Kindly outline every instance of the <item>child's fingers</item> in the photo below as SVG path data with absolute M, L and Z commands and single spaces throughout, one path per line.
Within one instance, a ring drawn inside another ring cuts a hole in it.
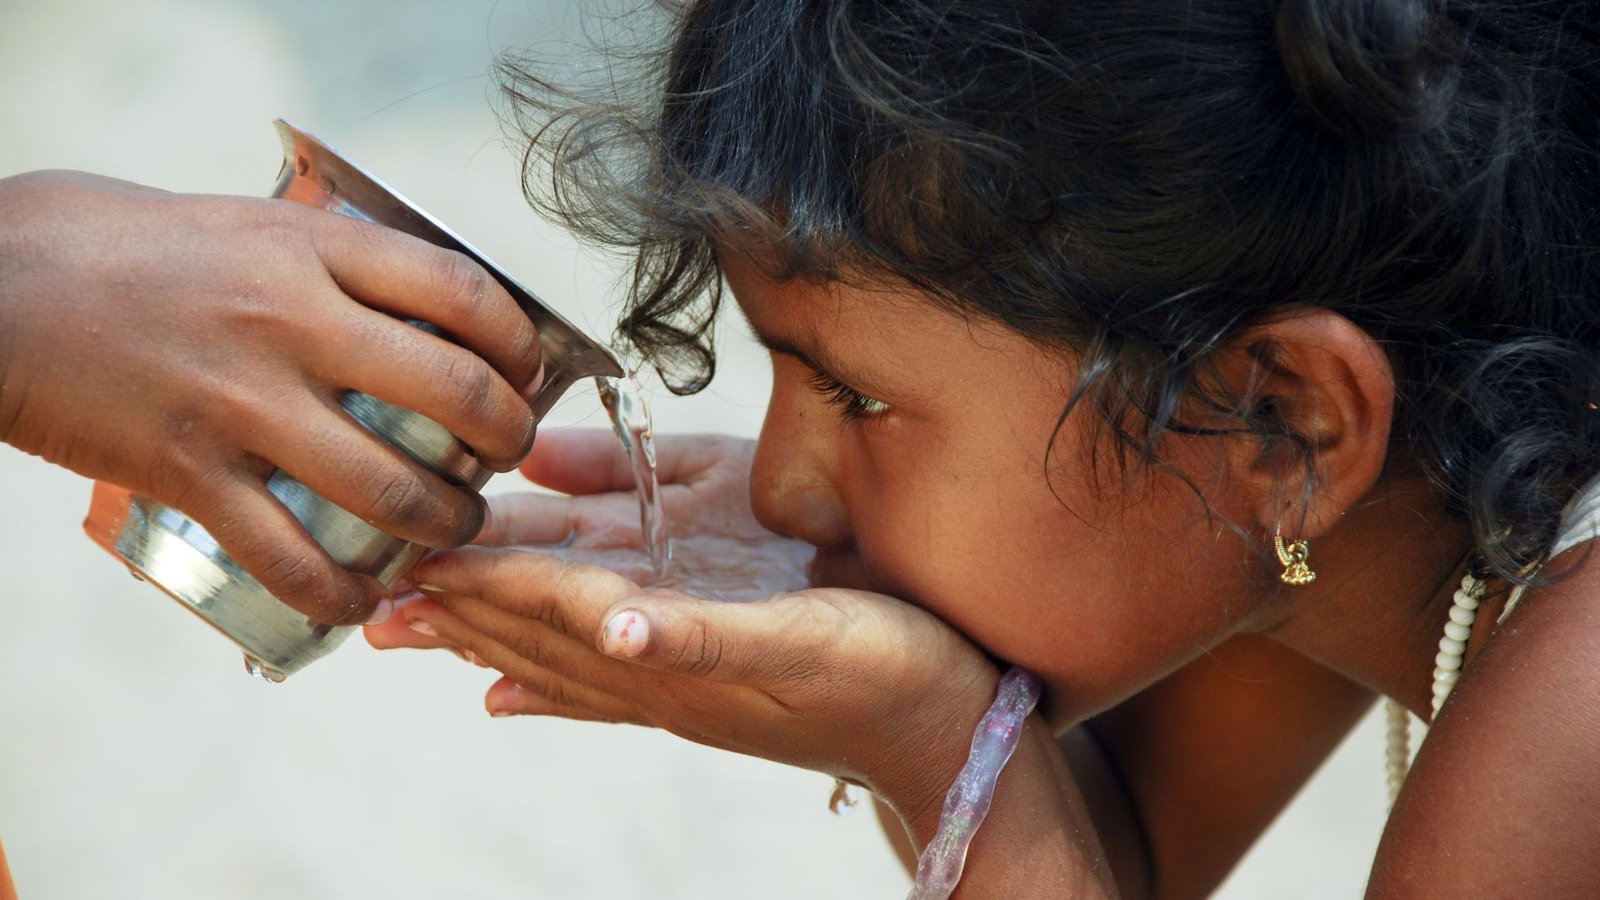
M 537 692 L 523 687 L 507 676 L 503 676 L 486 691 L 484 705 L 490 716 L 499 717 L 518 715 L 553 716 L 584 721 L 607 721 L 585 709 L 561 705 Z
M 489 497 L 490 522 L 472 543 L 487 546 L 610 548 L 624 546 L 642 550 L 638 501 L 632 493 L 617 493 L 580 497 L 530 493 Z M 688 490 L 674 486 L 663 490 L 663 499 L 671 510 L 679 498 L 668 492 Z
M 505 675 L 489 688 L 485 696 L 485 708 L 492 716 L 527 715 L 556 716 L 575 720 L 644 725 L 632 707 L 610 698 L 603 698 L 608 702 L 598 706 L 577 702 L 574 695 L 536 680 L 524 685 L 511 676 Z
M 483 665 L 498 670 L 528 690 L 542 697 L 551 709 L 587 710 L 590 717 L 614 721 L 641 722 L 640 717 L 631 705 L 602 690 L 575 681 L 565 673 L 547 668 L 499 642 L 453 611 L 432 600 L 408 604 L 399 617 L 406 619 L 412 627 L 436 637 L 450 646 L 466 649 Z M 525 627 L 547 639 L 566 640 L 534 623 L 524 623 Z M 587 652 L 594 661 L 611 664 L 591 650 Z M 526 647 L 531 641 L 520 642 Z
M 544 624 L 506 611 L 481 600 L 445 595 L 439 601 L 465 625 L 493 642 L 482 647 L 471 647 L 490 664 L 508 674 L 520 674 L 530 667 L 541 673 L 553 673 L 571 685 L 606 693 L 631 687 L 637 683 L 639 669 L 600 654 L 586 635 L 570 636 Z
M 579 496 L 633 490 L 635 486 L 631 463 L 615 435 L 608 430 L 582 429 L 542 435 L 520 468 L 524 475 L 537 484 L 565 494 Z M 747 471 L 753 443 L 744 440 L 714 435 L 664 435 L 656 438 L 657 476 L 663 484 L 688 484 L 716 467 L 738 465 Z
M 560 493 L 578 496 L 633 489 L 633 482 L 630 463 L 617 437 L 610 430 L 588 429 L 565 429 L 541 435 L 519 469 L 530 481 Z
M 578 510 L 572 497 L 527 492 L 487 497 L 490 510 L 490 519 L 473 543 L 488 546 L 519 545 L 560 545 L 569 540 L 578 528 Z
M 412 572 L 412 581 L 424 593 L 479 599 L 512 613 L 541 622 L 566 634 L 593 635 L 600 624 L 600 614 L 615 600 L 639 592 L 636 584 L 606 569 L 576 564 L 534 551 L 512 548 L 467 547 L 426 557 Z
M 846 632 L 860 626 L 855 617 L 832 603 L 802 601 L 803 594 L 780 595 L 750 603 L 720 603 L 666 592 L 631 596 L 610 606 L 596 635 L 598 647 L 609 656 L 664 671 L 720 682 L 753 685 L 772 684 L 780 680 L 802 678 L 814 672 L 845 645 Z
M 416 619 L 416 611 L 407 612 L 416 604 L 437 604 L 432 600 L 419 594 L 395 599 L 394 610 L 390 617 L 382 623 L 364 626 L 363 633 L 369 644 L 379 650 L 406 648 L 417 649 L 458 649 L 453 643 L 441 637 L 423 619 Z M 415 627 L 416 622 L 423 622 L 424 628 Z M 441 614 L 449 614 L 441 609 Z

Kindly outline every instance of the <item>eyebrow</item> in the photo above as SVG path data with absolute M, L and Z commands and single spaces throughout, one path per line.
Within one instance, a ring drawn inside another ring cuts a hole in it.
M 855 386 L 863 386 L 867 380 L 855 377 L 849 367 L 838 365 L 830 359 L 821 341 L 815 340 L 808 342 L 813 345 L 810 349 L 792 339 L 766 334 L 746 316 L 745 322 L 756 341 L 770 353 L 785 355 L 797 360 L 814 371 L 835 381 Z
M 881 399 L 891 393 L 900 394 L 875 378 L 848 365 L 841 365 L 829 352 L 826 344 L 809 326 L 803 326 L 804 333 L 799 339 L 769 334 L 758 327 L 745 310 L 740 308 L 741 317 L 750 333 L 757 343 L 770 353 L 783 355 L 796 360 L 822 376 Z
M 831 374 L 831 369 L 820 361 L 810 352 L 791 340 L 765 334 L 750 323 L 750 330 L 757 342 L 768 351 L 775 354 L 783 354 L 794 358 L 813 369 L 822 372 Z

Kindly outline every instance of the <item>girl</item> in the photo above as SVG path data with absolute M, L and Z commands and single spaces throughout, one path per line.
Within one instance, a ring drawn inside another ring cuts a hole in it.
M 634 289 L 623 329 L 678 390 L 696 390 L 711 376 L 710 324 L 725 285 L 774 360 L 774 392 L 758 447 L 702 439 L 662 447 L 684 578 L 665 586 L 509 546 L 569 543 L 568 553 L 611 548 L 630 509 L 623 472 L 594 436 L 544 440 L 523 471 L 571 497 L 505 500 L 484 546 L 440 554 L 416 570 L 420 598 L 370 636 L 380 646 L 459 646 L 506 674 L 487 698 L 492 711 L 655 724 L 697 741 L 817 769 L 870 788 L 913 853 L 945 839 L 940 808 L 1007 666 L 1035 672 L 1044 685 L 955 889 L 960 898 L 1205 896 L 1380 694 L 1434 725 L 1397 800 L 1370 879 L 1371 897 L 1600 896 L 1600 831 L 1600 569 L 1588 562 L 1589 507 L 1600 500 L 1600 321 L 1596 277 L 1600 18 L 1593 4 L 1329 0 L 1265 2 L 898 2 L 699 0 L 683 7 L 644 115 L 613 103 L 540 124 L 554 103 L 536 79 L 511 71 L 533 134 L 528 186 L 551 158 L 554 189 L 531 191 L 586 234 L 638 249 Z M 797 540 L 815 548 L 807 587 L 743 605 L 697 597 L 696 566 L 784 564 Z

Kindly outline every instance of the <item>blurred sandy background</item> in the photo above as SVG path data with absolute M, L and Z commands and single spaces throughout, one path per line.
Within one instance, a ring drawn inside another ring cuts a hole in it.
M 827 777 L 709 750 L 639 729 L 535 719 L 490 720 L 480 703 L 491 676 L 444 654 L 374 652 L 359 640 L 278 688 L 248 680 L 232 647 L 151 587 L 139 585 L 79 533 L 88 483 L 0 447 L 0 542 L 10 575 L 0 623 L 0 827 L 23 898 L 237 898 L 243 900 L 338 898 L 885 898 L 903 896 L 907 883 L 878 837 L 872 815 L 830 816 Z M 580 15 L 563 0 L 401 0 L 331 3 L 308 0 L 0 0 L 0 175 L 44 167 L 83 168 L 174 190 L 265 194 L 280 159 L 270 120 L 281 115 L 317 134 L 457 229 L 577 323 L 600 335 L 610 331 L 613 264 L 588 255 L 525 209 L 515 187 L 515 163 L 491 111 L 488 67 L 494 51 L 579 34 Z M 1380 728 L 1370 719 L 1221 892 L 1227 898 L 1347 898 L 1359 895 L 1384 814 Z M 715 389 L 689 401 L 657 394 L 657 430 L 756 433 L 768 378 L 763 356 L 732 326 Z M 602 425 L 591 392 L 570 397 L 547 425 Z M 508 475 L 490 489 L 516 489 Z

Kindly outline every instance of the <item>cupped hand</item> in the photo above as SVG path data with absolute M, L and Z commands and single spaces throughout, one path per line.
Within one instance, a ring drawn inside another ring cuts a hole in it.
M 523 493 L 490 498 L 493 515 L 477 544 L 542 548 L 569 560 L 607 567 L 642 585 L 673 588 L 711 600 L 748 600 L 807 586 L 806 566 L 815 552 L 809 544 L 776 535 L 757 522 L 750 505 L 749 475 L 755 442 L 717 435 L 659 436 L 656 449 L 662 504 L 672 545 L 671 566 L 659 577 L 651 566 L 641 526 L 640 504 L 629 459 L 614 434 L 604 430 L 574 430 L 547 434 L 520 468 L 531 481 L 560 494 Z
M 934 617 L 905 602 L 866 592 L 826 587 L 788 592 L 745 603 L 716 602 L 669 589 L 646 589 L 609 570 L 520 548 L 469 547 L 434 555 L 413 572 L 424 599 L 412 600 L 389 624 L 367 628 L 375 645 L 391 644 L 381 635 L 410 627 L 461 649 L 505 676 L 490 689 L 485 703 L 495 715 L 529 714 L 656 726 L 696 742 L 808 768 L 864 784 L 909 817 L 937 802 L 959 765 L 972 728 L 994 693 L 996 670 L 975 648 Z
M 535 421 L 522 393 L 538 376 L 540 359 L 536 330 L 492 277 L 466 257 L 391 230 L 283 201 L 180 195 L 78 173 L 38 173 L 0 181 L 0 437 L 27 452 L 179 508 L 195 519 L 274 594 L 318 621 L 334 624 L 364 620 L 381 594 L 376 583 L 340 569 L 265 488 L 265 477 L 276 467 L 387 532 L 434 547 L 459 546 L 479 531 L 485 512 L 475 494 L 448 484 L 364 430 L 339 407 L 342 394 L 353 389 L 432 417 L 464 441 L 487 466 L 502 470 L 517 464 L 532 442 Z M 406 324 L 404 318 L 431 322 L 452 336 L 453 343 Z
M 766 532 L 751 515 L 747 490 L 751 443 L 724 438 L 662 438 L 658 448 L 677 571 L 671 587 L 648 587 L 612 568 L 583 564 L 597 560 L 642 577 L 649 577 L 627 466 L 612 454 L 615 438 L 598 432 L 545 435 L 523 469 L 535 481 L 573 495 L 494 497 L 492 522 L 477 546 L 433 555 L 412 574 L 424 597 L 405 604 L 392 622 L 367 628 L 368 640 L 379 648 L 449 646 L 504 674 L 485 698 L 492 713 L 546 715 L 657 726 L 700 743 L 806 767 L 864 784 L 902 809 L 938 804 L 970 741 L 971 729 L 992 697 L 997 671 L 981 652 L 938 619 L 911 604 L 867 591 L 801 587 L 808 546 Z M 710 595 L 746 597 L 747 602 L 717 602 Z

